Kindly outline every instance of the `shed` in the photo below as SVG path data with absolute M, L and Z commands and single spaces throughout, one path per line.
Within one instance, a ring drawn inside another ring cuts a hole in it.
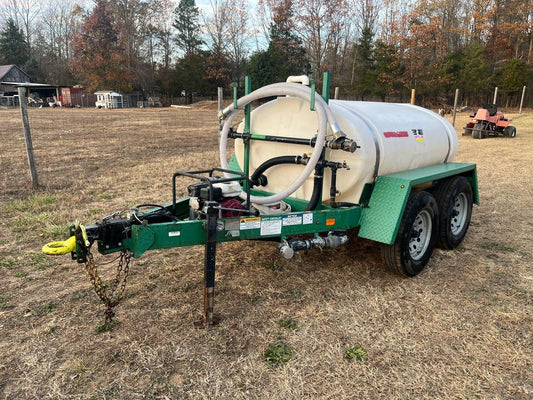
M 122 95 L 116 92 L 112 91 L 99 91 L 94 93 L 97 97 L 97 100 L 95 104 L 96 108 L 104 108 L 108 109 L 117 108 L 124 108 L 124 103 Z
M 17 66 L 13 64 L 9 65 L 0 65 L 0 106 L 18 106 L 18 98 L 16 84 L 30 83 L 30 76 Z
M 13 64 L 9 65 L 0 65 L 0 82 L 5 83 L 11 82 L 14 83 L 27 83 L 31 81 L 30 76 L 17 66 Z M 2 87 L 4 85 L 0 84 L 0 91 L 5 91 L 6 89 Z

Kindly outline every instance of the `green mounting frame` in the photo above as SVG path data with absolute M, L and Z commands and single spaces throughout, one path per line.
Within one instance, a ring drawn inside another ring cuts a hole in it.
M 475 164 L 459 163 L 448 163 L 381 176 L 377 178 L 367 207 L 358 205 L 347 208 L 332 208 L 322 204 L 318 210 L 304 212 L 307 201 L 291 198 L 285 200 L 294 211 L 274 216 L 244 216 L 233 218 L 217 218 L 217 243 L 244 240 L 255 240 L 271 238 L 282 238 L 294 235 L 317 234 L 332 231 L 340 231 L 360 227 L 357 236 L 388 244 L 394 243 L 405 205 L 411 191 L 422 185 L 429 186 L 437 184 L 440 180 L 452 176 L 461 175 L 468 178 L 474 190 L 474 202 L 479 205 L 476 169 Z M 173 222 L 132 226 L 132 237 L 124 240 L 123 247 L 131 251 L 134 257 L 139 257 L 149 250 L 205 244 L 205 220 L 185 220 L 188 216 L 189 198 L 183 198 L 176 203 L 176 217 L 184 219 Z M 269 195 L 270 193 L 259 191 L 252 191 L 256 195 Z M 121 249 L 101 249 L 103 253 L 113 252 Z M 229 167 L 236 168 L 234 162 Z M 172 205 L 165 206 L 170 210 Z

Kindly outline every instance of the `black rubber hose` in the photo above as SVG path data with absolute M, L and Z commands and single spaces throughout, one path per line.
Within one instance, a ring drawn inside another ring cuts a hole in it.
M 315 210 L 318 205 L 319 201 L 320 201 L 323 188 L 323 183 L 324 167 L 323 162 L 324 156 L 323 158 L 323 154 L 319 161 L 315 170 L 313 185 L 313 191 L 309 202 L 304 211 L 310 211 Z
M 250 179 L 251 187 L 260 185 L 262 186 L 266 186 L 268 182 L 265 176 L 262 175 L 266 170 L 274 166 L 284 164 L 306 164 L 307 159 L 305 159 L 301 156 L 278 156 L 265 161 L 255 170 Z
M 255 170 L 250 179 L 251 186 L 255 186 L 259 185 L 264 186 L 268 183 L 266 178 L 263 174 L 268 169 L 274 166 L 284 164 L 306 164 L 308 159 L 301 156 L 278 156 L 264 162 Z M 309 202 L 304 211 L 310 211 L 317 208 L 323 188 L 323 175 L 324 171 L 323 160 L 322 156 L 315 170 L 313 186 L 313 191 Z

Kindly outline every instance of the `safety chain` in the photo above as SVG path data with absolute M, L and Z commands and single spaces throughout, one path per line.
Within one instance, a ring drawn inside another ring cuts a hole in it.
M 85 263 L 86 272 L 98 296 L 106 306 L 105 317 L 106 322 L 111 322 L 115 314 L 114 315 L 113 307 L 117 306 L 121 300 L 124 292 L 129 271 L 131 255 L 128 250 L 122 250 L 120 255 L 115 278 L 110 286 L 103 283 L 98 273 L 98 268 L 94 261 L 93 255 L 88 248 L 87 259 Z

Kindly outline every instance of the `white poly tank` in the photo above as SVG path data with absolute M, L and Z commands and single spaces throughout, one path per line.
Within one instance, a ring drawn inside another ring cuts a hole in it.
M 377 176 L 452 161 L 456 154 L 458 142 L 455 130 L 449 122 L 430 110 L 408 104 L 330 100 L 330 107 L 340 127 L 347 137 L 354 140 L 360 147 L 353 153 L 337 150 L 326 149 L 326 159 L 335 162 L 346 162 L 350 169 L 339 169 L 337 173 L 337 188 L 340 192 L 336 201 L 358 203 L 365 183 L 373 183 Z M 316 135 L 318 125 L 316 112 L 309 110 L 309 103 L 294 97 L 280 97 L 253 110 L 251 114 L 251 133 L 261 135 L 270 135 L 303 138 L 311 138 Z M 313 150 L 310 146 L 251 140 L 250 159 L 250 174 L 266 160 L 277 156 L 310 154 Z M 301 173 L 304 165 L 278 165 L 267 170 L 265 174 L 268 178 L 268 185 L 260 189 L 273 193 L 278 193 L 289 185 Z M 313 189 L 313 173 L 307 180 L 291 197 L 309 200 Z M 324 177 L 323 200 L 329 199 L 330 180 L 331 172 L 326 167 Z M 235 152 L 239 166 L 243 167 L 243 140 L 235 140 Z M 242 133 L 243 122 L 237 130 Z

